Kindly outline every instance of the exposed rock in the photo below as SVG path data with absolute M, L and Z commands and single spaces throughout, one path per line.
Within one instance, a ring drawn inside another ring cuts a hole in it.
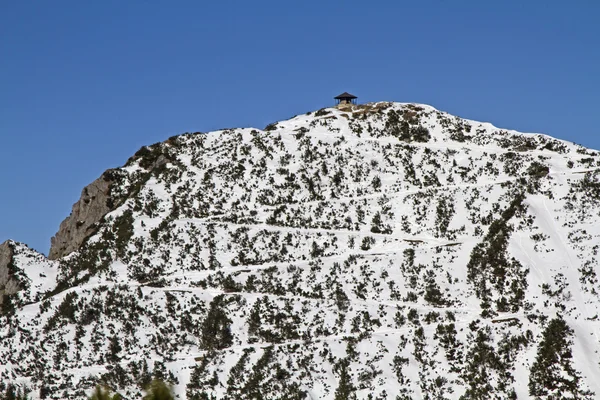
M 19 285 L 17 280 L 13 278 L 11 271 L 11 266 L 13 259 L 13 250 L 10 241 L 6 241 L 0 245 L 0 306 L 3 303 L 4 295 L 10 295 L 16 293 L 19 289 Z
M 117 193 L 116 187 L 126 173 L 121 168 L 106 170 L 102 176 L 84 188 L 80 198 L 73 206 L 71 213 L 60 225 L 59 230 L 51 240 L 51 246 L 48 259 L 55 260 L 67 255 L 76 250 L 84 243 L 86 239 L 95 233 L 99 223 L 105 215 L 118 207 L 125 193 Z M 157 169 L 170 162 L 168 155 L 162 154 L 163 148 L 159 144 L 152 146 L 143 146 L 130 161 L 138 161 L 140 166 L 149 171 Z
M 114 181 L 116 175 L 108 173 L 110 170 L 83 189 L 80 200 L 76 202 L 73 206 L 71 214 L 61 223 L 58 231 L 51 240 L 51 246 L 48 258 L 54 260 L 62 257 L 78 249 L 85 240 L 94 233 L 97 227 L 97 223 L 108 213 L 118 206 L 111 197 L 111 186 Z

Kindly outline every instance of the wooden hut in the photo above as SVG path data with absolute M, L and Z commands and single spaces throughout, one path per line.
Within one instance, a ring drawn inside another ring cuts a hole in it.
M 337 105 L 342 104 L 356 104 L 356 102 L 357 96 L 355 96 L 347 92 L 345 92 L 333 98 L 337 101 L 336 102 Z

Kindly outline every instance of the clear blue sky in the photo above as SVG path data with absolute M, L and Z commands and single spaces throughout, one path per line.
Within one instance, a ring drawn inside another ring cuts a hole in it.
M 426 103 L 453 114 L 527 132 L 542 132 L 600 150 L 598 122 L 600 79 L 600 2 L 594 1 L 332 1 L 42 1 L 5 1 L 0 2 L 0 242 L 9 238 L 23 242 L 40 251 L 47 252 L 51 238 L 86 184 L 98 177 L 105 169 L 122 165 L 138 148 L 186 131 L 207 131 L 227 127 L 260 126 L 332 104 L 332 97 L 346 90 L 359 96 L 359 101 L 393 101 Z

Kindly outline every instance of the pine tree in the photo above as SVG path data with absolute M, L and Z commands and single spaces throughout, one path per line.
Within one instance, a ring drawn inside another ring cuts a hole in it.
M 153 380 L 150 384 L 147 389 L 146 389 L 148 393 L 143 398 L 143 400 L 174 400 L 174 396 L 172 390 L 173 389 L 161 380 Z
M 104 386 L 98 385 L 95 389 L 92 395 L 89 399 L 90 400 L 120 400 L 123 398 L 117 393 L 113 395 L 112 395 L 110 389 Z
M 477 331 L 468 335 L 468 340 L 472 345 L 467 353 L 465 358 L 466 362 L 462 372 L 462 377 L 467 385 L 464 395 L 460 396 L 460 400 L 491 399 L 496 398 L 511 399 L 515 399 L 516 395 L 514 391 L 510 386 L 513 380 L 507 363 L 497 353 L 494 347 L 492 337 L 492 330 L 488 327 L 477 329 Z M 476 324 L 472 324 L 471 330 L 476 329 Z
M 28 400 L 29 398 L 26 393 L 25 389 L 18 389 L 14 385 L 10 384 L 9 384 L 4 393 L 0 393 L 0 400 Z M 4 387 L 1 384 L 0 387 Z
M 233 342 L 233 336 L 230 328 L 231 320 L 227 317 L 227 313 L 224 309 L 225 304 L 223 295 L 219 295 L 214 298 L 210 305 L 209 311 L 205 319 L 202 324 L 202 344 L 205 349 L 223 349 L 230 346 Z
M 529 386 L 529 393 L 537 399 L 593 399 L 593 393 L 580 389 L 579 384 L 580 376 L 572 365 L 571 338 L 573 331 L 562 318 L 558 317 L 551 320 L 543 333 L 543 337 L 538 348 L 536 359 L 530 369 Z
M 336 390 L 334 400 L 345 400 L 356 399 L 355 391 L 355 387 L 352 383 L 352 379 L 348 370 L 349 362 L 347 359 L 341 359 L 335 366 L 333 370 L 339 374 L 338 388 Z

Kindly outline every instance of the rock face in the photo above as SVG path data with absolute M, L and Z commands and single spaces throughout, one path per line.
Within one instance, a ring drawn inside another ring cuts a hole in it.
M 105 174 L 83 189 L 80 200 L 76 202 L 73 206 L 71 214 L 61 223 L 58 231 L 55 236 L 51 238 L 51 247 L 49 253 L 49 259 L 55 260 L 64 256 L 76 250 L 84 241 L 88 237 L 94 232 L 96 225 L 111 209 L 110 194 L 111 180 Z
M 10 267 L 13 257 L 13 250 L 11 246 L 11 242 L 7 241 L 0 245 L 0 306 L 3 304 L 4 296 L 16 293 L 19 289 L 18 283 L 12 276 Z
M 58 232 L 51 239 L 51 247 L 49 251 L 48 259 L 56 260 L 77 250 L 86 240 L 98 230 L 99 224 L 105 215 L 114 210 L 125 200 L 126 196 L 130 194 L 122 183 L 126 180 L 127 173 L 122 169 L 109 169 L 100 177 L 84 188 L 78 201 L 73 205 L 71 213 L 60 225 Z M 161 154 L 159 146 L 143 146 L 127 163 L 132 163 L 137 159 L 143 166 L 141 176 L 147 178 L 149 172 L 159 169 L 169 162 L 169 155 Z

